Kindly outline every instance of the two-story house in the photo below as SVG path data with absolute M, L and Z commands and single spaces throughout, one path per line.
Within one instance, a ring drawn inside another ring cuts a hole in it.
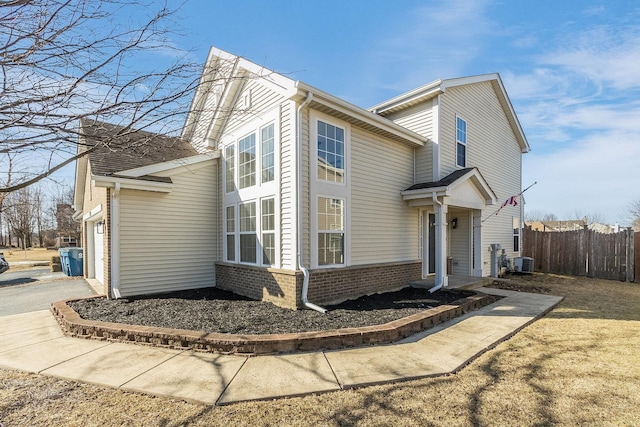
M 213 286 L 290 307 L 311 307 L 406 286 L 409 282 L 433 275 L 436 288 L 447 285 L 448 275 L 488 276 L 491 244 L 498 243 L 512 256 L 519 255 L 523 203 L 508 203 L 495 215 L 505 200 L 521 192 L 521 156 L 530 148 L 498 74 L 435 81 L 366 110 L 304 83 L 266 69 L 245 59 L 212 47 L 181 138 L 151 137 L 155 155 L 130 155 L 122 162 L 127 150 L 113 154 L 113 150 L 94 150 L 77 163 L 75 206 L 83 220 L 86 277 L 101 282 L 106 293 L 113 297 Z M 100 143 L 92 138 L 109 127 L 87 122 L 87 147 Z

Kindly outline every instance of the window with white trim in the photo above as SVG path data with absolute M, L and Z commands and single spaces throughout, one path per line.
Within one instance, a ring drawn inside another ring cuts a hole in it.
M 520 250 L 520 234 L 521 236 L 520 218 L 518 217 L 513 217 L 513 251 L 515 252 L 519 252 Z
M 456 165 L 460 167 L 466 167 L 466 159 L 467 137 L 467 122 L 463 119 L 457 116 L 456 117 Z
M 275 178 L 275 147 L 274 124 L 267 125 L 261 129 L 261 145 L 262 159 L 261 166 L 262 170 L 261 183 L 272 182 Z
M 345 203 L 344 199 L 324 197 L 318 197 L 318 210 L 317 214 L 318 222 L 318 265 L 337 265 L 344 264 L 345 236 L 345 211 L 344 207 Z
M 262 251 L 262 264 L 268 266 L 275 265 L 276 261 L 276 249 L 275 228 L 276 230 L 275 202 L 274 198 L 270 198 L 261 200 L 261 229 L 262 237 L 261 241 Z
M 256 185 L 256 136 L 254 132 L 238 141 L 238 179 L 239 189 L 250 187 Z
M 225 180 L 226 184 L 225 188 L 227 193 L 233 192 L 235 189 L 235 145 L 231 144 L 225 148 Z
M 256 264 L 257 240 L 256 213 L 256 203 L 254 202 L 239 203 L 239 222 L 240 258 L 240 262 L 247 263 Z
M 345 165 L 345 130 L 341 128 L 320 120 L 317 120 L 317 176 L 319 180 L 337 183 L 344 183 Z
M 236 247 L 236 238 L 235 215 L 235 206 L 231 205 L 226 207 L 226 215 L 225 236 L 225 240 L 226 260 L 231 262 L 235 261 Z

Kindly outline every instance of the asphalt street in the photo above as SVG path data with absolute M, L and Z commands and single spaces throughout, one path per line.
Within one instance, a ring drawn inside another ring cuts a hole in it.
M 49 309 L 52 302 L 70 298 L 74 298 L 94 295 L 95 293 L 85 280 L 79 277 L 67 277 L 63 273 L 53 272 L 48 268 L 37 268 L 28 270 L 10 271 L 0 274 L 0 317 L 45 309 Z

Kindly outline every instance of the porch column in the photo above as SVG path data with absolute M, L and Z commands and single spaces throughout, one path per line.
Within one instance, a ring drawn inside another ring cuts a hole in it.
M 482 210 L 474 210 L 473 213 L 473 275 L 476 277 L 482 277 L 482 243 L 481 239 L 482 223 L 481 218 L 482 214 Z
M 433 292 L 441 287 L 448 287 L 447 266 L 447 220 L 448 206 L 445 204 L 434 203 L 435 215 L 436 246 L 435 255 L 436 253 L 435 273 L 435 284 Z

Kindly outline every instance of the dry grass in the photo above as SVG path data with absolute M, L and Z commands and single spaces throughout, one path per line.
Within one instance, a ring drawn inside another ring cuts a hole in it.
M 640 284 L 537 274 L 532 277 L 518 278 L 527 286 L 545 286 L 554 294 L 566 296 L 564 302 L 545 317 L 485 354 L 455 375 L 275 401 L 243 403 L 224 407 L 209 407 L 69 382 L 43 376 L 0 370 L 0 423 L 4 426 L 103 426 L 107 425 L 148 426 L 278 425 L 355 426 L 488 426 L 569 425 L 640 426 Z
M 6 260 L 10 263 L 20 261 L 51 261 L 51 256 L 58 256 L 58 251 L 50 250 L 45 249 L 47 248 L 31 248 L 26 250 L 10 249 L 0 249 L 0 252 L 2 252 Z

